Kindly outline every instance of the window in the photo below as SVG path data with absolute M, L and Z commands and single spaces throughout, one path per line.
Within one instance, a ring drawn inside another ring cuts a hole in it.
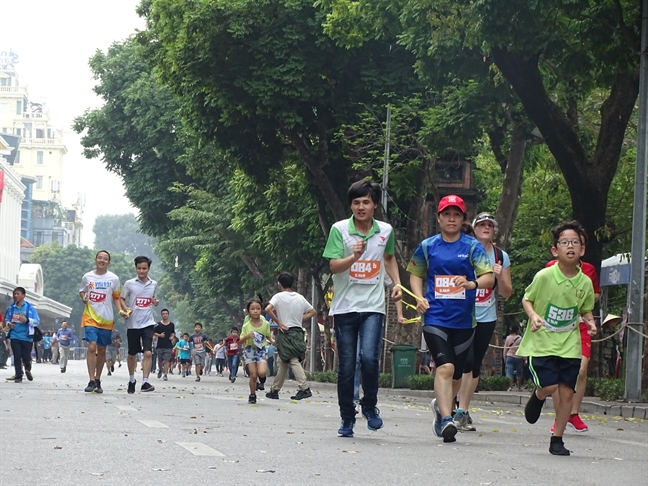
M 42 189 L 43 187 L 43 176 L 36 176 L 37 181 L 36 182 L 36 189 Z
M 36 129 L 36 138 L 43 139 L 41 138 L 45 138 L 45 131 L 42 129 Z
M 8 127 L 2 127 L 1 132 L 4 133 L 8 133 L 7 128 Z
M 15 134 L 22 137 L 23 131 L 23 129 L 21 128 L 16 128 L 15 130 Z
M 0 78 L 0 86 L 10 86 L 10 78 L 5 77 L 1 77 L 3 78 Z
M 43 165 L 44 161 L 44 152 L 42 151 L 38 151 L 37 154 L 37 162 L 36 160 L 37 165 Z
M 20 164 L 20 151 L 17 151 L 14 163 L 15 164 L 17 165 Z
M 23 105 L 23 104 L 22 100 L 18 100 L 17 102 L 16 100 L 16 115 L 22 115 Z
M 5 115 L 8 114 L 8 104 L 6 103 L 0 103 L 0 114 L 1 114 Z

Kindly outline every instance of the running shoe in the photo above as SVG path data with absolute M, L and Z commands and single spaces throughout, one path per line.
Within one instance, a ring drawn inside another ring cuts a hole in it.
M 441 426 L 441 434 L 444 443 L 450 443 L 456 441 L 457 428 L 451 416 L 448 416 L 442 419 Z
M 95 380 L 95 388 L 92 393 L 101 394 L 103 393 L 103 389 L 102 389 L 100 380 Z
M 107 375 L 110 376 L 112 375 L 111 371 L 108 371 Z
M 566 456 L 570 456 L 570 450 L 566 449 L 563 442 L 562 437 L 558 437 L 552 436 L 550 442 L 549 452 L 553 455 Z
M 310 389 L 311 388 L 308 388 L 304 390 L 298 390 L 298 391 L 295 396 L 291 396 L 291 400 L 299 400 L 307 398 L 312 397 L 312 393 Z
M 467 420 L 467 424 L 469 428 L 466 430 L 471 431 L 476 431 L 476 428 L 474 427 L 472 418 L 469 413 L 470 412 L 466 411 Z
M 274 390 L 272 390 L 266 393 L 266 397 L 270 399 L 279 399 L 279 396 L 278 391 Z
M 129 381 L 127 390 L 128 394 L 134 394 L 135 392 L 136 381 L 131 382 Z
M 256 394 L 251 394 L 249 395 L 248 404 L 256 404 L 257 400 Z
M 162 370 L 159 370 L 157 374 L 157 378 L 159 379 L 161 378 L 163 373 Z
M 257 386 L 256 388 L 261 391 L 265 390 L 264 384 L 260 382 L 257 382 Z
M 472 420 L 471 419 L 468 411 L 458 410 L 453 418 L 454 422 L 456 426 L 459 431 L 476 431 L 475 427 L 471 425 Z
M 198 382 L 202 381 L 201 380 L 200 376 L 196 376 L 196 377 L 195 381 Z
M 16 378 L 16 376 L 14 375 L 5 379 L 7 380 L 5 381 L 14 381 Z
M 233 383 L 235 382 L 237 377 L 236 376 L 232 376 L 230 380 L 232 384 Z
M 355 418 L 349 418 L 347 419 L 342 419 L 340 428 L 338 430 L 338 437 L 346 437 L 350 438 L 354 437 L 353 428 L 355 424 Z
M 14 383 L 22 383 L 22 378 L 16 378 L 12 381 L 14 381 Z
M 183 379 L 184 378 L 188 375 L 184 372 L 182 374 Z
M 65 373 L 66 369 L 67 368 L 61 368 L 60 371 L 61 373 Z
M 431 406 L 433 413 L 433 423 L 432 421 L 433 431 L 434 435 L 438 437 L 442 437 L 442 417 L 438 408 L 436 397 L 431 402 Z
M 165 373 L 165 375 L 163 375 L 163 381 L 168 381 L 168 377 Z
M 141 387 L 141 392 L 151 392 L 155 390 L 155 387 L 148 382 L 144 383 L 143 383 Z
M 572 414 L 569 419 L 567 425 L 572 428 L 577 432 L 580 433 L 588 432 L 589 428 L 582 420 L 579 416 L 579 414 Z
M 84 391 L 90 393 L 91 393 L 95 390 L 96 386 L 96 381 L 94 380 L 90 380 L 87 386 Z
M 541 400 L 537 397 L 535 388 L 525 407 L 525 417 L 528 423 L 535 424 L 538 420 L 541 414 L 541 411 L 546 400 Z
M 111 365 L 111 367 L 110 371 L 112 372 L 116 371 L 114 369 L 114 365 L 115 364 Z M 120 366 L 121 368 L 121 363 Z
M 379 414 L 380 412 L 378 408 L 375 408 L 371 410 L 363 410 L 362 413 L 365 418 L 366 418 L 367 422 L 367 428 L 372 431 L 378 430 L 383 427 L 384 423 Z
M 33 381 L 33 377 L 31 371 L 29 370 L 25 370 L 25 374 L 27 378 L 29 381 Z

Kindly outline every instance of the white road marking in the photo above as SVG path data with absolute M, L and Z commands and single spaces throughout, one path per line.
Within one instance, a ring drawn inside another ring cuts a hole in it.
M 153 428 L 169 428 L 168 426 L 156 420 L 139 420 L 137 421 L 148 427 Z
M 116 409 L 117 408 L 121 411 L 137 411 L 137 409 L 131 406 L 125 405 L 116 405 Z
M 202 443 L 194 442 L 177 442 L 175 443 L 184 448 L 193 454 L 197 456 L 208 456 L 225 457 L 225 454 L 222 453 Z

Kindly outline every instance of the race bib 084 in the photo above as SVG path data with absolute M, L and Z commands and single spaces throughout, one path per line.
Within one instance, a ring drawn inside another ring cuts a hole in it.
M 454 281 L 455 276 L 449 275 L 435 275 L 435 299 L 465 299 L 465 289 L 455 286 Z
M 380 272 L 381 268 L 381 261 L 377 260 L 359 260 L 352 264 L 349 272 L 350 278 L 350 283 L 363 284 L 375 284 L 379 283 Z
M 578 307 L 566 308 L 562 308 L 549 303 L 544 317 L 545 323 L 545 328 L 551 331 L 558 332 L 567 332 L 573 330 L 578 323 Z

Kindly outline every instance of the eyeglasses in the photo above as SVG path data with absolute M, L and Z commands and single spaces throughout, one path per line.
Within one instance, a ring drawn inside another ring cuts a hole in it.
M 581 241 L 579 240 L 561 240 L 557 242 L 558 246 L 563 247 L 567 247 L 570 245 L 574 247 L 580 247 L 581 245 Z

